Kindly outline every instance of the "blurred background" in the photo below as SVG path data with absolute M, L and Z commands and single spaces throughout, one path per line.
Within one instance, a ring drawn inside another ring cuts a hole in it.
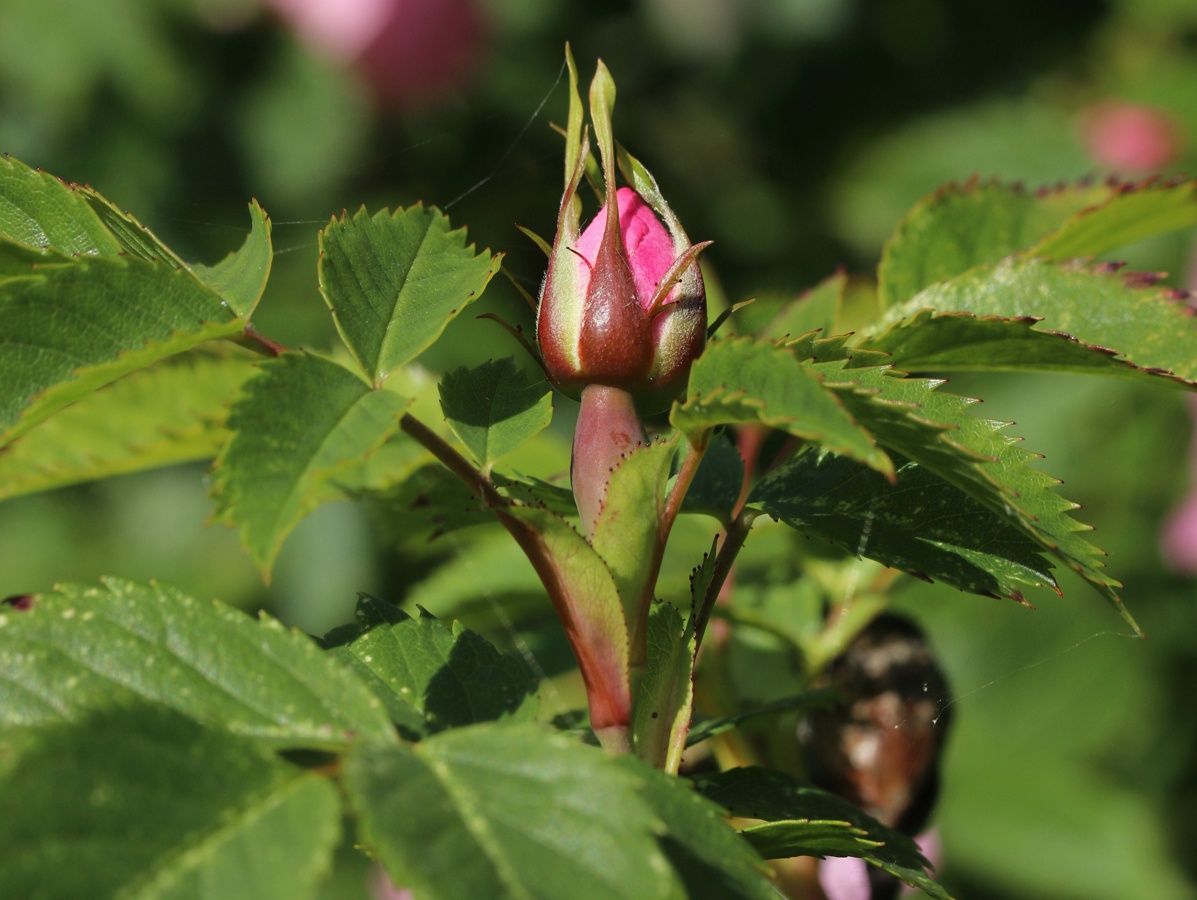
M 561 188 L 561 141 L 549 126 L 565 117 L 562 44 L 571 41 L 585 80 L 601 55 L 618 81 L 617 136 L 652 169 L 693 240 L 711 239 L 709 283 L 733 302 L 763 291 L 797 294 L 840 266 L 867 274 L 904 211 L 936 185 L 977 175 L 1040 185 L 1114 173 L 1129 178 L 1197 170 L 1197 6 L 1189 0 L 656 0 L 563 3 L 539 0 L 6 0 L 0 10 L 0 150 L 71 181 L 87 182 L 146 223 L 186 258 L 211 263 L 240 243 L 249 224 L 244 205 L 255 196 L 272 215 L 277 258 L 257 328 L 287 345 L 329 348 L 336 338 L 316 285 L 317 231 L 334 213 L 424 202 L 445 208 L 479 245 L 506 252 L 505 268 L 534 294 L 544 259 L 515 223 L 551 237 Z M 1183 395 L 1104 381 L 1014 376 L 953 379 L 953 390 L 985 397 L 984 415 L 1012 421 L 1089 522 L 1150 642 L 1131 640 L 1117 615 L 1078 581 L 1063 578 L 1064 599 L 1044 592 L 1033 611 L 924 584 L 902 589 L 896 602 L 928 629 L 952 681 L 955 718 L 939 815 L 945 883 L 962 898 L 1197 898 L 1197 585 L 1197 513 L 1186 517 L 1191 423 Z M 349 618 L 358 589 L 452 614 L 459 596 L 502 596 L 501 569 L 463 573 L 456 587 L 422 581 L 440 550 L 415 547 L 366 510 L 346 503 L 324 507 L 297 528 L 266 587 L 230 530 L 207 526 L 206 467 L 198 464 L 0 503 L 0 596 L 110 575 L 171 581 L 193 594 L 269 611 L 316 634 Z M 1180 287 L 1192 277 L 1193 235 L 1176 235 L 1125 251 L 1133 266 L 1164 272 Z M 477 328 L 492 355 L 509 354 L 489 323 L 461 322 L 430 360 L 439 369 L 469 360 Z M 483 302 L 514 322 L 531 318 L 514 287 L 498 279 Z M 325 897 L 363 897 L 365 867 L 348 862 L 326 888 Z M 512 636 L 550 672 L 564 665 L 561 649 L 530 631 Z

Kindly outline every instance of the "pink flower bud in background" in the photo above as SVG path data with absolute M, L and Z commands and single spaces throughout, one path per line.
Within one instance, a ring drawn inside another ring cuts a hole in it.
M 828 857 L 819 863 L 819 883 L 827 900 L 871 900 L 874 892 L 869 878 L 870 866 L 864 860 L 853 857 Z M 920 850 L 933 867 L 939 867 L 942 856 L 942 849 L 937 830 L 932 829 L 918 836 L 916 840 Z M 924 896 L 920 892 L 906 887 L 902 895 L 906 897 Z
M 402 888 L 395 886 L 381 865 L 375 865 L 371 872 L 369 880 L 369 895 L 372 900 L 414 900 L 413 892 L 408 888 Z
M 1161 538 L 1160 552 L 1168 567 L 1178 573 L 1197 576 L 1197 434 L 1190 439 L 1190 475 L 1191 487 L 1188 495 L 1170 515 L 1165 524 Z M 1191 415 L 1197 420 L 1197 396 L 1189 395 L 1188 404 Z
M 1172 512 L 1165 525 L 1161 545 L 1162 556 L 1170 568 L 1179 573 L 1191 575 L 1197 574 L 1197 496 L 1190 495 L 1181 506 Z
M 358 68 L 380 101 L 392 106 L 406 108 L 433 104 L 464 84 L 474 70 L 485 41 L 483 17 L 473 0 L 266 0 L 276 13 L 313 49 L 333 59 Z
M 1175 161 L 1183 151 L 1184 138 L 1174 118 L 1165 111 L 1147 106 L 1119 101 L 1107 101 L 1090 108 L 1083 116 L 1081 129 L 1086 148 L 1096 163 L 1106 169 L 1122 172 L 1143 172 L 1161 169 Z

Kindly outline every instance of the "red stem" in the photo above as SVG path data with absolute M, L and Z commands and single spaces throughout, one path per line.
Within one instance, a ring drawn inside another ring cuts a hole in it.
M 540 535 L 534 528 L 506 513 L 503 508 L 509 504 L 486 475 L 477 470 L 438 435 L 408 413 L 400 418 L 400 429 L 428 450 L 472 491 L 476 494 L 516 541 L 534 567 L 560 618 L 586 684 L 592 726 L 604 745 L 614 750 L 627 749 L 626 729 L 630 720 L 631 702 L 624 673 L 616 672 L 587 640 L 573 615 L 570 592 Z

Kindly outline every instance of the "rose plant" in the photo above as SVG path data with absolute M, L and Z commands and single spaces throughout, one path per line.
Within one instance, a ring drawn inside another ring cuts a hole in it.
M 0 499 L 189 460 L 212 459 L 211 492 L 218 518 L 234 526 L 265 576 L 299 519 L 331 500 L 368 501 L 409 544 L 434 534 L 430 580 L 484 554 L 497 522 L 527 562 L 503 552 L 502 577 L 518 582 L 509 618 L 551 605 L 578 668 L 577 710 L 548 702 L 571 689 L 465 625 L 402 609 L 407 598 L 360 596 L 355 621 L 318 638 L 164 586 L 116 579 L 13 597 L 0 610 L 0 897 L 312 897 L 343 832 L 414 897 L 892 897 L 902 882 L 945 898 L 914 838 L 927 825 L 948 718 L 936 702 L 948 688 L 918 627 L 884 611 L 906 574 L 1021 603 L 1032 590 L 1057 590 L 1053 564 L 1076 571 L 1138 632 L 1074 508 L 1001 423 L 972 415 L 972 399 L 946 391 L 940 372 L 1065 371 L 1193 389 L 1197 382 L 1197 334 L 1186 296 L 1107 258 L 1124 244 L 1197 223 L 1195 182 L 1084 183 L 1036 193 L 994 181 L 948 186 L 916 206 L 889 239 L 874 279 L 835 274 L 799 296 L 726 306 L 706 293 L 699 255 L 648 169 L 614 140 L 615 82 L 600 62 L 584 106 L 571 58 L 563 193 L 539 296 L 534 343 L 512 324 L 528 355 L 433 373 L 422 356 L 500 271 L 501 255 L 475 249 L 438 209 L 420 207 L 336 217 L 320 232 L 319 282 L 343 344 L 323 351 L 289 350 L 257 331 L 253 318 L 271 267 L 270 220 L 255 202 L 245 245 L 215 266 L 188 263 L 100 194 L 5 158 L 0 164 Z M 571 450 L 555 449 L 554 406 L 578 410 Z M 584 214 L 588 184 L 598 211 Z

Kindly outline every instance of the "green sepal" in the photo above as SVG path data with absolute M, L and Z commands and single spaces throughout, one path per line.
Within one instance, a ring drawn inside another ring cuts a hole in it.
M 678 440 L 676 436 L 670 440 L 633 448 L 612 471 L 590 543 L 610 572 L 619 593 L 634 657 L 644 642 L 641 633 L 647 618 L 652 586 L 649 580 L 655 573 L 653 563 L 661 551 L 660 524 L 664 509 L 666 484 Z

